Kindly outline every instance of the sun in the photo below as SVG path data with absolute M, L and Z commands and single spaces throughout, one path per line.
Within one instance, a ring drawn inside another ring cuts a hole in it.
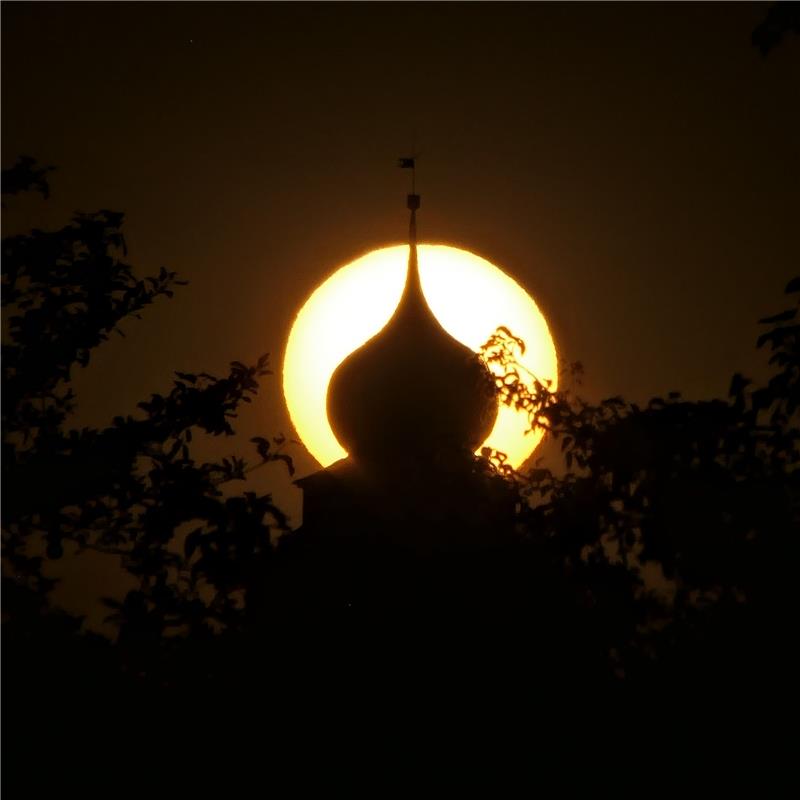
M 298 313 L 288 337 L 283 366 L 283 391 L 293 425 L 311 455 L 324 467 L 348 455 L 332 432 L 326 413 L 327 389 L 334 370 L 348 355 L 380 331 L 390 319 L 399 302 L 405 283 L 408 255 L 408 244 L 375 250 L 338 269 L 314 291 Z M 445 245 L 422 244 L 418 247 L 421 282 L 428 304 L 442 326 L 456 339 L 476 352 L 499 326 L 504 326 L 526 343 L 525 354 L 518 358 L 522 365 L 541 380 L 550 380 L 556 389 L 558 368 L 556 349 L 545 318 L 529 294 L 497 266 L 469 251 Z M 511 466 L 518 467 L 529 457 L 542 438 L 539 431 L 530 432 L 526 413 L 501 405 L 495 426 L 483 445 L 505 453 Z

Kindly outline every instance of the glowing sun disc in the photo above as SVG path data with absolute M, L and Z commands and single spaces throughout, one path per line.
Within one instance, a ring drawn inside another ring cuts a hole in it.
M 373 251 L 338 269 L 314 291 L 298 313 L 288 338 L 283 365 L 283 391 L 293 425 L 312 456 L 324 467 L 348 455 L 333 435 L 326 413 L 327 386 L 335 369 L 348 355 L 380 331 L 390 319 L 399 302 L 405 282 L 409 246 L 399 245 Z M 476 352 L 500 325 L 524 340 L 527 349 L 518 361 L 542 380 L 551 380 L 556 389 L 557 361 L 555 346 L 546 322 L 535 302 L 519 284 L 490 262 L 470 252 L 449 246 L 424 244 L 419 246 L 419 264 L 423 290 L 431 309 L 443 327 L 455 338 Z M 541 432 L 530 432 L 527 414 L 501 405 L 495 426 L 484 445 L 504 452 L 513 466 L 519 466 L 529 457 L 541 439 Z

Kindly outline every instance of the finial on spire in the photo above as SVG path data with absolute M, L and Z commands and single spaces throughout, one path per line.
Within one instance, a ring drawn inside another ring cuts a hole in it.
M 428 305 L 422 286 L 418 256 L 416 213 L 421 204 L 413 183 L 415 160 L 413 156 L 398 159 L 398 167 L 412 170 L 412 191 L 407 197 L 409 213 L 408 263 L 403 293 L 390 321 L 381 332 L 351 354 L 335 370 L 330 380 L 327 397 L 328 418 L 337 439 L 356 461 L 370 469 L 394 468 L 399 464 L 440 463 L 461 453 L 466 456 L 485 440 L 494 425 L 498 408 L 494 378 L 476 354 L 445 331 Z
M 416 156 L 402 157 L 398 159 L 398 167 L 411 170 L 412 187 L 412 192 L 407 195 L 407 207 L 410 211 L 409 238 L 409 267 L 412 274 L 412 279 L 418 280 L 417 269 L 417 254 L 416 250 L 417 246 L 416 235 L 416 212 L 420 207 L 420 197 L 415 190 L 415 162 Z
M 415 185 L 415 165 L 416 155 L 409 157 L 402 157 L 398 159 L 398 167 L 404 169 L 411 169 L 411 192 L 407 197 L 407 208 L 413 212 L 420 208 L 420 196 L 416 194 Z

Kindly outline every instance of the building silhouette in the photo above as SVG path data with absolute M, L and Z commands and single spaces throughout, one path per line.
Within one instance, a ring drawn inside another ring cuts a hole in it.
M 296 482 L 303 491 L 303 536 L 338 540 L 379 541 L 420 551 L 469 549 L 496 545 L 513 527 L 515 498 L 506 481 L 493 473 L 487 463 L 473 454 L 490 432 L 497 417 L 498 401 L 495 380 L 479 356 L 446 332 L 430 309 L 423 293 L 418 260 L 416 218 L 421 196 L 412 192 L 406 200 L 410 215 L 407 278 L 402 298 L 387 326 L 339 364 L 330 381 L 327 399 L 328 419 L 337 438 L 349 455 L 336 463 Z

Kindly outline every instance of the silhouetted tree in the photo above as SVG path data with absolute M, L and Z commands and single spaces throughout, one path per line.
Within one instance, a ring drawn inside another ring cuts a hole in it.
M 158 638 L 168 630 L 231 624 L 246 584 L 246 573 L 269 555 L 271 532 L 286 529 L 285 517 L 268 496 L 250 492 L 224 497 L 221 484 L 244 479 L 249 469 L 243 458 L 233 456 L 218 463 L 197 463 L 191 456 L 192 431 L 230 437 L 238 408 L 258 392 L 258 379 L 269 373 L 266 355 L 250 367 L 235 361 L 227 378 L 179 372 L 170 392 L 140 403 L 138 416 L 116 417 L 107 429 L 69 429 L 75 399 L 69 384 L 75 367 L 88 365 L 93 349 L 121 330 L 120 324 L 184 283 L 163 267 L 157 275 L 139 279 L 120 257 L 125 255 L 122 214 L 106 210 L 77 216 L 59 231 L 36 231 L 3 239 L 3 305 L 7 315 L 7 336 L 3 344 L 3 533 L 4 579 L 45 596 L 53 584 L 42 577 L 39 544 L 44 542 L 46 558 L 60 558 L 65 543 L 122 557 L 123 566 L 140 584 L 121 604 L 112 602 L 123 640 L 133 636 Z M 3 178 L 4 193 L 33 189 L 48 194 L 45 172 L 30 159 L 21 159 Z M 259 464 L 277 460 L 290 461 L 272 441 L 256 438 Z M 6 603 L 5 613 L 15 615 L 14 603 Z
M 486 358 L 505 368 L 498 384 L 506 402 L 528 411 L 533 427 L 541 427 L 561 444 L 564 472 L 538 468 L 514 477 L 527 500 L 520 517 L 525 536 L 540 543 L 541 549 L 581 597 L 595 632 L 619 674 L 639 679 L 665 667 L 690 669 L 698 680 L 704 672 L 707 685 L 727 686 L 778 672 L 787 648 L 786 637 L 792 580 L 791 554 L 800 526 L 800 393 L 800 353 L 796 306 L 761 321 L 769 329 L 758 338 L 758 347 L 770 346 L 773 375 L 760 387 L 738 374 L 733 376 L 728 400 L 686 402 L 676 392 L 640 407 L 615 396 L 594 405 L 565 393 L 553 393 L 538 381 L 530 392 L 515 361 L 521 342 L 503 329 L 486 343 Z M 800 279 L 792 280 L 785 291 L 800 296 Z
M 462 760 L 477 727 L 495 732 L 521 719 L 537 753 L 581 763 L 648 757 L 647 747 L 665 759 L 677 736 L 710 736 L 710 718 L 698 712 L 712 693 L 738 712 L 776 681 L 787 636 L 793 542 L 798 532 L 798 423 L 800 360 L 796 306 L 767 319 L 758 343 L 771 349 L 772 376 L 762 387 L 734 375 L 728 399 L 688 403 L 675 393 L 640 406 L 615 397 L 593 404 L 538 383 L 529 391 L 515 362 L 523 343 L 502 327 L 487 343 L 483 356 L 505 370 L 498 383 L 502 401 L 529 412 L 530 423 L 560 443 L 564 469 L 513 471 L 496 452 L 479 464 L 487 482 L 503 476 L 518 496 L 514 535 L 494 539 L 488 530 L 485 547 L 422 553 L 372 529 L 364 537 L 327 539 L 291 531 L 269 494 L 222 492 L 262 463 L 291 460 L 281 451 L 282 439 L 255 438 L 256 465 L 234 456 L 209 464 L 192 458 L 193 432 L 230 437 L 238 408 L 251 400 L 268 371 L 266 356 L 250 367 L 233 361 L 228 377 L 179 372 L 170 391 L 141 402 L 138 414 L 115 418 L 106 429 L 70 429 L 72 373 L 123 323 L 182 284 L 171 271 L 138 280 L 126 262 L 121 214 L 102 211 L 76 217 L 60 231 L 35 231 L 3 240 L 3 301 L 8 323 L 3 348 L 3 571 L 5 665 L 3 680 L 15 733 L 10 750 L 14 785 L 33 778 L 35 754 L 43 749 L 52 763 L 54 784 L 80 768 L 84 738 L 94 748 L 95 774 L 108 777 L 130 758 L 145 782 L 159 772 L 186 777 L 186 765 L 209 759 L 234 763 L 276 747 L 288 761 L 307 756 L 291 745 L 318 724 L 325 733 L 326 769 L 337 769 L 350 741 L 331 720 L 349 719 L 352 727 L 372 732 L 390 719 L 396 748 L 414 738 L 444 753 L 436 718 Z M 61 558 L 65 544 L 118 557 L 137 585 L 121 601 L 106 599 L 119 630 L 114 647 L 47 603 L 52 583 L 42 577 L 43 560 Z M 249 713 L 274 726 L 254 741 L 203 742 L 203 730 L 229 730 Z M 5 189 L 47 191 L 46 174 L 28 159 L 15 165 Z M 643 707 L 678 720 L 660 739 L 637 737 Z M 594 724 L 591 737 L 575 729 Z M 800 293 L 799 279 L 786 288 Z
M 783 41 L 787 33 L 800 34 L 800 3 L 790 0 L 781 0 L 770 5 L 764 19 L 752 33 L 752 44 L 760 50 L 762 56 L 766 56 Z

